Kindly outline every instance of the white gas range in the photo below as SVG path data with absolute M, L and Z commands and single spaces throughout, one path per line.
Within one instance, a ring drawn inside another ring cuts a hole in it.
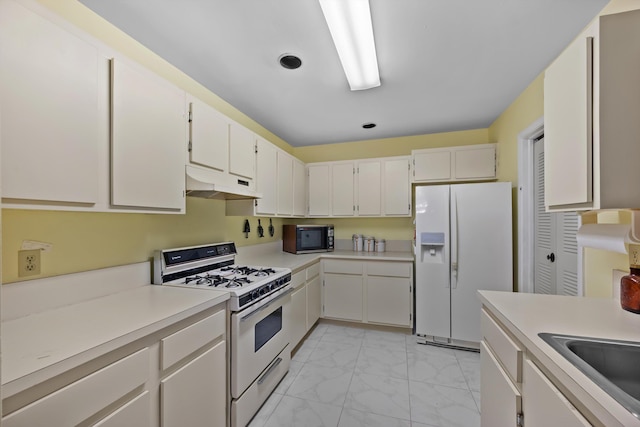
M 246 426 L 289 369 L 290 355 L 289 334 L 291 279 L 291 269 L 257 266 L 241 266 L 235 264 L 236 247 L 233 241 L 192 247 L 158 250 L 154 256 L 154 284 L 203 289 L 213 289 L 230 293 L 229 308 L 230 340 L 230 411 L 232 427 Z

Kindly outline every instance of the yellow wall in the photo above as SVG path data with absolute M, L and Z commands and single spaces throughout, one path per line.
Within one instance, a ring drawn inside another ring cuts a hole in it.
M 613 268 L 629 272 L 629 260 L 628 255 L 614 252 L 591 248 L 585 248 L 584 253 L 584 286 L 585 296 L 611 298 L 613 294 L 612 283 Z
M 285 220 L 285 223 L 331 224 L 335 226 L 335 235 L 336 239 L 345 239 L 350 240 L 353 234 L 360 234 L 388 240 L 413 240 L 413 219 L 410 217 L 402 218 L 309 218 L 302 220 Z
M 518 149 L 517 145 L 518 134 L 538 119 L 543 116 L 543 73 L 541 73 L 496 120 L 489 128 L 489 140 L 498 142 L 498 180 L 503 181 L 511 181 L 515 187 L 518 180 L 517 161 Z
M 274 218 L 273 222 L 276 233 L 272 239 L 268 234 L 268 219 L 261 218 L 265 233 L 265 238 L 257 238 L 257 218 L 249 218 L 251 230 L 248 240 L 242 232 L 245 217 L 225 217 L 225 205 L 224 201 L 187 198 L 187 214 L 182 215 L 72 212 L 2 209 L 2 279 L 5 284 L 23 279 L 17 277 L 17 254 L 24 240 L 34 240 L 53 244 L 52 250 L 41 254 L 41 275 L 36 277 L 45 277 L 151 260 L 154 250 L 158 249 L 203 244 L 226 241 L 235 241 L 238 246 L 281 240 L 282 219 Z
M 294 147 L 291 153 L 306 163 L 327 161 L 348 160 L 405 155 L 409 155 L 413 149 L 444 147 L 463 145 L 480 144 L 492 142 L 488 137 L 488 129 L 478 129 L 472 130 L 412 136 L 381 139 L 301 147 Z

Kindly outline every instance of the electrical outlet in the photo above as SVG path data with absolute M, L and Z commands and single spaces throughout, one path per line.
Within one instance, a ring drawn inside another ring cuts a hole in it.
M 40 249 L 34 249 L 32 250 L 22 250 L 18 252 L 18 276 L 21 277 L 36 275 L 40 275 L 41 269 L 40 259 L 41 259 Z

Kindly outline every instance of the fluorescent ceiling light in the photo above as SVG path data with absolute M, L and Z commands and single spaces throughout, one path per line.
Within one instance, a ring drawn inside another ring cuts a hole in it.
M 350 86 L 352 90 L 362 90 L 380 86 L 380 82 L 369 5 L 369 0 L 319 0 L 324 15 Z

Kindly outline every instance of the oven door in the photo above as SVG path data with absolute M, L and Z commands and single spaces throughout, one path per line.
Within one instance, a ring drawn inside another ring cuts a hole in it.
M 289 285 L 281 290 L 269 301 L 265 302 L 261 301 L 244 310 L 231 314 L 231 393 L 233 398 L 238 398 L 276 358 L 289 343 L 289 336 L 290 302 L 292 289 Z

